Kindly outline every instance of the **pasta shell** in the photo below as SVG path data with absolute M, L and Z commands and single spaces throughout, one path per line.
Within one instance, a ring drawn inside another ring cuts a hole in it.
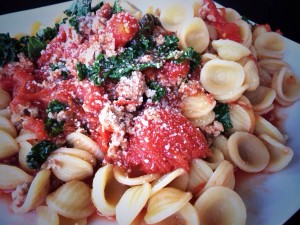
M 215 95 L 215 99 L 222 103 L 230 103 L 235 101 L 239 99 L 248 88 L 250 86 L 247 84 L 245 84 L 240 87 L 234 90 L 233 90 L 226 94 L 220 95 Z
M 274 107 L 274 104 L 271 104 L 271 105 L 264 109 L 260 111 L 256 111 L 255 114 L 256 115 L 261 115 L 266 114 L 274 109 L 275 105 Z
M 252 42 L 252 36 L 251 25 L 249 24 L 245 21 L 241 19 L 237 20 L 235 20 L 234 23 L 239 27 L 240 31 L 241 38 L 242 40 L 242 44 L 248 48 L 251 46 Z
M 57 213 L 48 207 L 46 206 L 40 206 L 36 208 L 37 220 L 37 224 L 40 225 L 59 225 L 60 223 L 59 217 Z
M 199 14 L 199 10 L 203 4 L 203 0 L 189 0 L 187 1 L 191 2 L 192 5 L 194 9 L 194 16 L 198 16 Z
M 254 91 L 259 86 L 260 82 L 258 71 L 258 69 L 255 62 L 252 60 L 248 60 L 244 66 L 245 76 L 245 83 L 249 85 L 248 89 L 246 90 L 250 91 Z
M 117 181 L 122 184 L 130 186 L 139 185 L 144 183 L 147 182 L 149 183 L 159 178 L 161 176 L 158 174 L 149 174 L 136 177 L 131 177 L 119 167 L 114 167 L 113 172 L 114 172 L 114 176 Z
M 182 112 L 185 117 L 190 118 L 197 118 L 208 114 L 208 113 L 212 111 L 216 104 L 216 101 L 212 98 L 214 97 L 203 92 L 190 96 L 184 97 L 182 100 Z
M 47 202 L 48 207 L 57 212 L 58 214 L 71 219 L 80 219 L 85 218 L 89 216 L 94 212 L 94 208 L 93 204 L 91 200 L 91 190 L 88 185 L 81 181 L 72 180 L 64 184 L 54 192 L 48 195 L 46 199 L 46 204 Z
M 17 167 L 8 165 L 0 164 L 0 189 L 3 190 L 14 190 L 20 184 L 24 183 L 28 183 L 32 181 L 33 179 L 33 177 L 29 175 L 25 172 Z
M 84 179 L 93 175 L 93 168 L 91 164 L 77 157 L 71 155 L 61 154 L 51 154 L 48 158 L 45 165 L 47 166 L 47 168 L 51 169 L 55 176 L 59 179 L 65 182 L 67 182 L 73 180 L 80 180 Z
M 201 83 L 205 90 L 214 95 L 224 95 L 242 86 L 243 82 L 244 84 L 245 75 L 243 67 L 239 64 L 235 62 L 224 60 L 214 59 L 207 62 L 203 67 L 201 71 L 200 78 Z
M 266 145 L 270 155 L 270 159 L 269 163 L 265 169 L 266 172 L 277 172 L 283 169 L 289 164 L 293 157 L 294 153 L 292 149 L 286 146 L 269 136 L 265 134 L 263 134 L 258 137 L 264 142 L 265 146 Z
M 213 139 L 213 144 L 212 142 L 213 147 L 217 148 L 223 153 L 224 157 L 225 160 L 229 161 L 231 160 L 229 154 L 227 144 L 228 139 L 223 135 L 220 135 L 218 136 Z
M 204 21 L 199 17 L 193 17 L 181 24 L 181 25 L 178 31 L 177 30 L 177 35 L 179 39 L 179 44 L 182 48 L 191 47 L 195 50 L 200 53 L 204 52 L 207 48 L 209 44 L 209 33 L 206 25 Z
M 11 98 L 9 94 L 9 93 L 4 90 L 0 88 L 0 109 L 4 109 L 7 108 L 7 105 L 8 107 L 11 101 Z
M 260 35 L 262 34 L 270 31 L 269 27 L 268 27 L 264 25 L 255 25 L 253 28 L 252 37 L 254 43 L 256 39 L 256 38 Z
M 254 45 L 257 51 L 258 57 L 259 59 L 270 58 L 280 59 L 284 56 L 283 55 L 285 48 L 285 46 L 284 41 L 281 34 L 274 32 L 264 32 L 259 35 L 254 42 Z
M 254 111 L 262 111 L 271 105 L 272 105 L 276 97 L 276 91 L 271 88 L 266 87 L 262 86 L 258 86 L 256 90 L 254 91 L 246 91 L 244 94 L 250 101 L 252 105 Z
M 234 9 L 230 8 L 226 7 L 228 8 L 225 8 L 225 18 L 227 22 L 234 22 L 241 19 L 242 18 L 240 14 Z
M 195 208 L 198 213 L 201 225 L 209 225 L 213 224 L 224 225 L 242 225 L 246 224 L 246 220 L 247 214 L 245 205 L 242 200 L 240 196 L 234 191 L 226 187 L 216 186 L 217 187 L 212 187 L 202 194 L 196 201 L 194 205 Z
M 270 156 L 268 150 L 264 144 L 259 138 L 252 134 L 245 132 L 238 131 L 231 135 L 228 140 L 228 144 L 229 154 L 233 162 L 242 170 L 251 173 L 259 172 L 265 169 L 269 162 Z
M 87 225 L 87 218 L 77 219 L 72 219 L 61 216 L 59 216 L 60 225 Z
M 251 54 L 257 61 L 257 52 L 254 46 L 252 44 L 249 48 L 250 52 L 251 50 Z M 252 41 L 252 43 L 253 43 L 253 42 Z
M 205 159 L 208 165 L 214 170 L 215 170 L 224 159 L 224 155 L 223 155 L 222 151 L 221 151 L 217 148 L 213 147 L 211 148 L 212 152 L 212 156 L 208 157 Z
M 151 185 L 147 182 L 142 185 L 129 188 L 123 195 L 118 203 L 116 207 L 116 219 L 119 225 L 126 225 L 131 224 L 131 223 L 138 215 L 144 207 L 146 204 L 150 196 L 151 192 Z
M 195 194 L 202 190 L 211 176 L 212 176 L 213 172 L 212 168 L 203 160 L 201 159 L 193 159 L 191 165 L 189 175 L 189 180 L 187 190 L 193 192 L 191 193 Z
M 37 135 L 34 133 L 28 130 L 26 130 L 22 129 L 19 134 L 17 138 L 16 139 L 16 140 L 19 144 L 20 142 L 32 140 L 37 139 Z
M 67 134 L 66 141 L 70 144 L 75 148 L 87 151 L 99 160 L 103 159 L 103 153 L 102 151 L 96 143 L 92 139 L 85 135 L 77 132 L 73 132 L 68 135 Z
M 12 114 L 11 110 L 8 108 L 4 108 L 6 109 L 0 109 L 0 116 L 6 117 L 6 118 L 10 119 L 10 118 Z
M 126 186 L 119 183 L 115 180 L 113 172 L 113 165 L 109 164 L 108 164 L 103 167 L 99 168 L 94 177 L 93 182 L 92 195 L 91 193 L 92 198 L 92 202 L 99 212 L 105 216 L 115 216 L 115 214 L 116 206 L 119 201 L 124 193 L 127 189 L 127 187 Z
M 1 130 L 9 134 L 13 137 L 15 138 L 17 135 L 17 131 L 15 127 L 10 120 L 5 117 L 1 116 L 0 117 L 0 130 Z
M 145 216 L 144 219 L 147 224 L 152 224 L 157 223 L 163 220 L 177 212 L 182 208 L 191 200 L 192 196 L 193 195 L 189 192 L 185 192 L 178 190 L 174 188 L 167 187 L 167 188 L 162 189 L 151 197 L 148 202 L 147 211 Z
M 193 124 L 195 126 L 201 128 L 203 128 L 208 125 L 214 122 L 215 118 L 215 113 L 213 110 L 211 111 L 205 115 L 195 118 L 191 118 L 189 119 Z
M 26 197 L 24 203 L 20 206 L 14 202 L 13 201 L 12 208 L 13 212 L 16 214 L 22 214 L 26 213 L 35 209 L 39 206 L 44 202 L 49 191 L 50 183 L 50 179 L 51 171 L 47 169 L 38 172 L 36 176 L 34 178 L 31 184 Z
M 265 71 L 272 75 L 277 72 L 281 70 L 282 67 L 289 67 L 289 64 L 280 59 L 263 59 L 258 62 L 258 65 Z
M 192 4 L 190 3 L 187 4 L 186 1 L 182 0 L 176 0 L 172 1 L 164 1 L 160 3 L 164 4 L 160 7 L 161 12 L 160 15 L 160 21 L 162 25 L 167 31 L 171 31 L 176 32 L 182 23 L 187 20 L 193 18 L 194 12 L 194 10 Z
M 0 131 L 0 144 L 1 142 L 0 149 L 0 160 L 8 158 L 16 154 L 19 150 L 19 146 L 18 144 L 13 137 L 9 134 L 1 130 Z
M 30 169 L 27 164 L 26 159 L 27 159 L 27 155 L 28 155 L 32 147 L 32 146 L 29 142 L 25 141 L 23 141 L 19 143 L 20 147 L 18 158 L 20 166 L 21 166 L 21 168 L 28 172 L 32 172 L 35 170 Z
M 212 46 L 217 52 L 219 57 L 224 60 L 237 61 L 244 57 L 249 55 L 251 53 L 249 49 L 243 45 L 237 42 L 231 40 L 225 39 L 227 40 L 220 39 L 218 40 L 213 40 L 212 42 Z
M 243 106 L 250 108 L 252 108 L 252 105 L 250 101 L 246 96 L 242 95 L 238 100 L 237 103 Z
M 211 53 L 206 52 L 204 53 L 203 54 L 201 58 L 201 62 L 204 63 L 205 63 L 213 59 L 218 59 L 220 58 L 216 55 Z
M 165 187 L 170 183 L 176 178 L 186 173 L 186 171 L 184 169 L 180 168 L 164 175 L 158 179 L 153 182 L 152 185 L 151 195 L 155 194 L 157 192 Z
M 259 66 L 258 74 L 259 72 L 260 86 L 271 87 L 272 80 L 272 76 L 267 72 L 260 67 Z
M 276 95 L 277 93 L 276 100 L 277 102 L 283 105 L 289 105 L 291 104 L 300 98 L 300 83 L 297 79 L 296 75 L 288 68 L 287 67 L 283 67 L 279 72 L 274 74 L 273 77 L 272 84 L 272 88 L 276 90 Z
M 254 130 L 255 135 L 259 136 L 263 134 L 265 134 L 278 141 L 283 144 L 286 142 L 286 139 L 280 131 L 271 123 L 267 120 L 260 116 L 256 116 L 255 119 L 255 132 Z

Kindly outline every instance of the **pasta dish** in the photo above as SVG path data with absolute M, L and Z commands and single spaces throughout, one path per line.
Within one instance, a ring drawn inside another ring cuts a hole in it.
M 169 0 L 157 5 L 149 3 L 146 12 L 127 0 L 105 1 L 93 5 L 91 0 L 75 0 L 52 27 L 41 27 L 31 35 L 18 35 L 12 38 L 8 32 L 0 35 L 0 190 L 11 197 L 11 209 L 14 214 L 36 213 L 36 225 L 89 224 L 92 217 L 104 217 L 112 219 L 121 225 L 155 224 L 220 225 L 245 225 L 247 218 L 247 208 L 239 194 L 235 191 L 236 175 L 239 171 L 250 173 L 273 173 L 285 169 L 293 158 L 294 151 L 287 144 L 287 136 L 276 124 L 275 110 L 277 105 L 288 107 L 300 98 L 300 83 L 288 63 L 283 60 L 285 45 L 280 31 L 273 31 L 268 24 L 255 24 L 240 15 L 236 10 L 229 8 L 217 8 L 212 0 Z

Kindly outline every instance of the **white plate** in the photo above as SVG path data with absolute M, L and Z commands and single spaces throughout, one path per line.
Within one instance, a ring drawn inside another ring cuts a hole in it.
M 236 190 L 240 194 L 246 205 L 248 212 L 247 225 L 278 225 L 282 224 L 292 216 L 300 207 L 300 137 L 299 135 L 300 121 L 299 117 L 300 113 L 300 103 L 299 101 L 290 107 L 279 111 L 283 121 L 283 129 L 289 137 L 288 144 L 294 151 L 294 156 L 291 162 L 287 168 L 280 172 L 269 174 L 246 175 L 237 180 Z M 0 16 L 0 33 L 5 33 L 9 32 L 12 36 L 18 33 L 29 33 L 31 25 L 37 21 L 41 22 L 44 26 L 52 26 L 55 19 L 65 9 L 71 4 L 69 2 L 49 6 Z M 34 212 L 24 216 L 20 215 L 12 215 L 7 201 L 0 195 L 0 224 L 10 225 L 35 224 Z M 284 58 L 291 66 L 300 79 L 300 45 L 290 40 L 285 39 L 286 47 L 286 53 Z M 150 2 L 155 5 L 162 0 L 140 0 L 134 2 L 140 9 L 145 9 Z M 100 222 L 93 217 L 88 224 L 100 224 L 107 225 L 116 223 L 107 219 L 100 218 Z

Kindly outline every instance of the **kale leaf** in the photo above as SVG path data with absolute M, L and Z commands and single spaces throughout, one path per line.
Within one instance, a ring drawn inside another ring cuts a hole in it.
M 0 67 L 3 67 L 6 63 L 18 61 L 18 59 L 17 54 L 21 52 L 22 47 L 20 43 L 17 39 L 13 38 L 12 39 L 8 33 L 7 34 L 1 33 L 0 36 Z
M 100 2 L 91 8 L 91 12 L 95 12 L 101 8 L 104 4 L 102 0 L 101 2 Z
M 112 8 L 112 14 L 118 13 L 123 11 L 122 7 L 120 5 L 120 0 L 115 0 L 114 3 L 114 4 Z
M 65 14 L 70 17 L 73 16 L 86 16 L 90 11 L 91 13 L 91 8 L 92 0 L 74 0 L 74 1 L 70 7 L 64 11 Z
M 79 21 L 77 17 L 75 16 L 73 16 L 73 17 L 69 19 L 69 23 L 71 27 L 72 26 L 79 34 Z
M 55 113 L 53 112 L 58 112 L 62 111 L 66 109 L 66 104 L 63 103 L 58 101 L 59 100 L 52 100 L 48 105 L 48 109 L 47 107 L 46 112 L 50 113 L 49 112 Z
M 20 41 L 23 45 L 22 51 L 29 59 L 36 60 L 40 57 L 41 53 L 41 51 L 45 49 L 46 48 L 46 44 L 39 39 L 38 37 L 32 36 L 25 36 L 21 37 Z
M 162 45 L 159 45 L 157 51 L 158 49 L 158 54 L 161 56 L 166 56 L 172 58 L 173 56 L 173 55 L 169 53 L 172 53 L 177 50 L 178 50 L 178 44 L 179 40 L 176 35 L 168 35 L 164 37 L 165 39 Z
M 148 83 L 148 87 L 152 90 L 155 90 L 155 95 L 153 96 L 153 100 L 156 101 L 160 101 L 165 94 L 166 90 L 157 83 L 153 81 Z
M 37 37 L 43 42 L 47 42 L 51 41 L 55 36 L 56 38 L 59 28 L 59 24 L 57 23 L 55 23 L 55 26 L 53 28 L 49 27 L 47 27 L 38 31 L 36 34 Z
M 224 131 L 226 131 L 231 128 L 232 128 L 232 126 L 229 112 L 229 108 L 228 104 L 225 104 L 219 103 L 215 106 L 214 110 L 215 114 L 215 119 L 221 123 L 222 123 L 223 127 L 224 127 Z
M 63 133 L 64 129 L 64 121 L 58 121 L 57 119 L 47 118 L 44 122 L 44 128 L 45 130 L 50 136 L 55 137 L 62 133 Z
M 32 147 L 26 158 L 26 162 L 29 168 L 34 169 L 40 169 L 40 168 L 42 165 L 47 159 L 51 152 L 52 152 L 58 148 L 53 142 L 46 140 L 44 140 L 40 142 Z
M 59 69 L 60 69 L 62 80 L 66 80 L 70 78 L 70 76 L 69 72 L 65 66 L 65 62 L 61 62 L 58 64 L 50 63 L 49 66 L 51 70 L 51 71 L 55 71 Z
M 180 63 L 184 61 L 185 60 L 189 60 L 190 64 L 190 72 L 192 72 L 200 65 L 201 59 L 201 55 L 191 47 L 186 47 L 183 52 L 176 61 Z

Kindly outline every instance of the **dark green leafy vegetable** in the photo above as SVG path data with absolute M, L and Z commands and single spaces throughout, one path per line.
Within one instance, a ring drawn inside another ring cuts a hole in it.
M 64 121 L 58 121 L 57 119 L 47 118 L 44 122 L 44 128 L 45 130 L 50 136 L 55 137 L 62 133 L 63 133 L 64 129 Z
M 65 64 L 65 62 L 61 62 L 58 64 L 50 63 L 49 66 L 52 71 L 55 71 L 59 69 L 61 70 L 61 76 L 63 80 L 66 80 L 70 78 L 70 76 L 69 72 L 66 67 Z
M 52 71 L 54 71 L 58 69 L 60 69 L 59 66 L 53 63 L 50 63 L 49 66 Z
M 41 165 L 46 161 L 48 157 L 51 153 L 52 152 L 58 148 L 53 142 L 46 140 L 44 140 L 40 142 L 32 147 L 28 155 L 27 154 L 26 160 L 28 167 L 32 169 L 40 169 Z
M 115 0 L 114 3 L 113 7 L 112 8 L 112 14 L 119 13 L 117 12 L 122 12 L 123 10 L 119 3 L 119 0 Z
M 173 55 L 168 53 L 172 53 L 176 50 L 178 50 L 178 44 L 179 40 L 176 35 L 168 35 L 170 36 L 165 36 L 165 39 L 163 44 L 158 46 L 158 51 L 159 55 L 164 56 L 168 56 L 173 57 Z
M 185 60 L 189 60 L 190 62 L 190 72 L 194 71 L 200 64 L 201 58 L 200 54 L 193 49 L 194 48 L 188 47 L 184 50 L 184 51 L 182 55 L 180 55 L 178 59 L 176 61 L 180 63 L 184 61 Z
M 35 61 L 36 60 L 40 57 L 41 53 L 42 50 L 46 48 L 46 44 L 39 39 L 38 37 L 32 36 L 23 36 L 20 40 L 20 42 L 25 46 L 22 48 L 22 52 L 29 58 Z
M 214 110 L 215 114 L 215 119 L 221 123 L 222 123 L 223 126 L 225 131 L 231 128 L 232 128 L 232 126 L 229 112 L 229 108 L 228 104 L 225 104 L 219 103 L 215 106 Z
M 21 52 L 22 47 L 20 43 L 17 39 L 13 38 L 12 39 L 8 33 L 6 34 L 2 33 L 1 35 L 0 33 L 0 67 L 3 67 L 6 63 L 11 62 L 18 61 L 18 59 L 17 54 Z
M 74 28 L 78 33 L 79 31 L 79 22 L 77 17 L 75 16 L 71 18 L 70 17 L 69 22 L 70 26 L 74 27 Z
M 165 92 L 166 92 L 164 88 L 159 85 L 158 83 L 154 82 L 150 82 L 149 81 L 148 86 L 151 90 L 155 90 L 155 94 L 153 98 L 154 101 L 160 101 L 165 94 Z
M 59 29 L 59 25 L 57 22 L 53 28 L 49 27 L 47 27 L 38 31 L 36 34 L 37 37 L 43 42 L 51 41 L 54 37 L 56 37 L 57 34 Z
M 91 6 L 92 0 L 74 0 L 74 1 L 70 7 L 64 11 L 65 14 L 70 17 L 73 16 L 86 16 L 90 11 L 91 13 Z
M 85 79 L 88 75 L 88 69 L 85 65 L 80 62 L 79 61 L 76 65 L 76 69 L 78 73 L 78 80 L 81 81 Z
M 95 12 L 101 8 L 104 4 L 102 0 L 101 2 L 100 2 L 93 7 L 91 8 L 91 12 Z
M 66 109 L 66 104 L 62 103 L 57 100 L 52 100 L 48 105 L 48 107 L 46 111 L 49 112 L 53 112 L 51 113 L 58 112 L 62 111 Z

